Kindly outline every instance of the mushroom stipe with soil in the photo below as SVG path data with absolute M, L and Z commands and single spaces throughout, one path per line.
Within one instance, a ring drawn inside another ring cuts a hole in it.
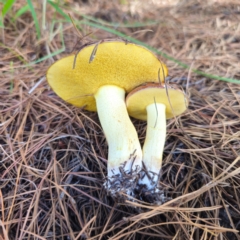
M 126 195 L 134 197 L 134 190 L 137 184 L 138 174 L 142 168 L 142 152 L 137 133 L 128 115 L 125 100 L 125 94 L 144 83 L 153 81 L 153 79 L 164 81 L 164 77 L 167 72 L 166 66 L 151 52 L 145 48 L 132 43 L 127 43 L 123 41 L 111 40 L 113 41 L 104 41 L 97 45 L 97 50 L 95 44 L 86 46 L 79 51 L 77 56 L 73 55 L 63 58 L 54 63 L 47 71 L 47 79 L 49 84 L 58 96 L 67 102 L 78 107 L 82 107 L 89 111 L 97 111 L 99 119 L 108 143 L 108 173 L 104 186 L 111 195 L 119 198 Z M 94 59 L 89 60 L 92 56 L 94 51 Z

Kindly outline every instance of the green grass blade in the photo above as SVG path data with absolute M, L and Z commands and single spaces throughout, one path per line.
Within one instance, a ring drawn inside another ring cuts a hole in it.
M 4 5 L 2 11 L 2 18 L 4 18 L 4 17 L 10 9 L 14 3 L 16 1 L 14 0 L 7 0 Z
M 30 8 L 28 4 L 24 6 L 17 11 L 14 17 L 14 21 L 15 20 L 25 13 L 30 10 Z
M 60 36 L 62 45 L 61 48 L 52 53 L 49 53 L 48 55 L 41 57 L 43 58 L 38 59 L 35 61 L 29 63 L 22 66 L 20 66 L 24 68 L 26 67 L 30 67 L 36 64 L 46 60 L 50 58 L 60 54 L 65 51 L 66 48 L 65 45 L 63 34 L 63 29 L 62 24 L 59 26 L 60 30 Z
M 126 23 L 112 22 L 107 22 L 101 19 L 94 18 L 94 17 L 83 14 L 79 15 L 83 17 L 83 18 L 88 20 L 91 21 L 102 24 L 106 26 L 110 26 L 114 28 L 122 28 L 145 27 L 155 25 L 159 23 L 159 21 L 155 21 L 151 20 L 144 22 L 136 22 L 132 23 L 124 22 Z
M 58 6 L 59 5 L 49 0 L 47 2 L 61 15 L 68 21 L 72 21 L 71 20 L 67 14 Z
M 174 62 L 181 67 L 185 69 L 190 69 L 190 66 L 178 60 L 163 52 L 158 50 L 158 49 L 152 47 L 147 44 L 136 39 L 132 37 L 130 37 L 114 29 L 101 25 L 87 21 L 84 22 L 84 23 L 89 26 L 104 30 L 105 31 L 109 32 L 115 35 L 126 39 L 134 43 L 141 45 L 158 54 L 165 58 L 170 60 Z M 191 71 L 197 74 L 204 76 L 208 78 L 213 79 L 224 81 L 232 83 L 240 84 L 240 80 L 231 78 L 223 77 L 216 75 L 206 73 L 197 69 L 191 69 Z
M 37 34 L 37 38 L 40 39 L 41 37 L 41 31 L 39 25 L 39 24 L 35 10 L 32 4 L 31 0 L 27 0 L 27 2 L 29 6 L 30 11 L 32 15 L 34 22 Z
M 63 46 L 63 47 L 59 49 L 52 53 L 42 57 L 43 58 L 39 58 L 38 60 L 31 62 L 30 63 L 23 66 L 21 67 L 28 67 L 34 65 L 50 58 L 51 57 L 56 56 L 60 54 L 65 51 L 65 46 Z

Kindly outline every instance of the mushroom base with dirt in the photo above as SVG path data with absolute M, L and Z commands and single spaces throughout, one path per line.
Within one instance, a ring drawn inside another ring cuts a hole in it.
M 137 191 L 140 197 L 140 199 L 148 202 L 152 202 L 160 204 L 166 201 L 166 196 L 165 198 L 164 192 L 159 185 L 160 175 L 162 163 L 162 156 L 164 148 L 165 141 L 166 135 L 166 113 L 165 115 L 166 105 L 159 103 L 152 103 L 146 107 L 147 113 L 147 127 L 146 136 L 143 148 L 143 167 L 140 173 L 140 177 L 137 186 Z

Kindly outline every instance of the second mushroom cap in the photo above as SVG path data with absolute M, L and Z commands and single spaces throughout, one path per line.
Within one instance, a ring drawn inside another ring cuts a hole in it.
M 156 83 L 147 83 L 143 85 L 136 88 L 127 95 L 126 102 L 127 108 L 130 116 L 134 117 L 134 118 L 146 121 L 147 119 L 147 106 L 151 104 L 155 104 L 160 103 L 166 106 L 166 119 L 170 119 L 183 113 L 187 108 L 188 103 L 185 94 L 179 89 L 174 88 L 170 86 L 168 87 L 162 84 Z

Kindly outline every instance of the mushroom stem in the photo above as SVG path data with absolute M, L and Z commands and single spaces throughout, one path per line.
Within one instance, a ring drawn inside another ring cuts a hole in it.
M 166 107 L 164 104 L 158 103 L 154 103 L 147 106 L 147 129 L 145 141 L 143 147 L 143 162 L 146 168 L 146 173 L 143 177 L 139 182 L 141 184 L 145 184 L 148 190 L 156 187 L 159 178 L 159 174 L 161 169 L 162 163 L 162 158 L 164 147 L 166 135 L 166 112 L 165 114 Z
M 110 189 L 114 184 L 117 191 L 132 187 L 131 179 L 134 181 L 136 177 L 136 173 L 140 172 L 142 165 L 142 152 L 137 133 L 130 119 L 126 108 L 125 101 L 125 90 L 119 87 L 112 85 L 106 85 L 99 88 L 95 95 L 96 102 L 98 114 L 101 124 L 107 140 L 109 149 L 108 154 L 108 180 L 105 186 Z M 121 185 L 124 181 L 125 179 L 129 187 L 125 187 Z M 116 182 L 118 182 L 117 187 Z M 119 181 L 121 183 L 119 186 Z

